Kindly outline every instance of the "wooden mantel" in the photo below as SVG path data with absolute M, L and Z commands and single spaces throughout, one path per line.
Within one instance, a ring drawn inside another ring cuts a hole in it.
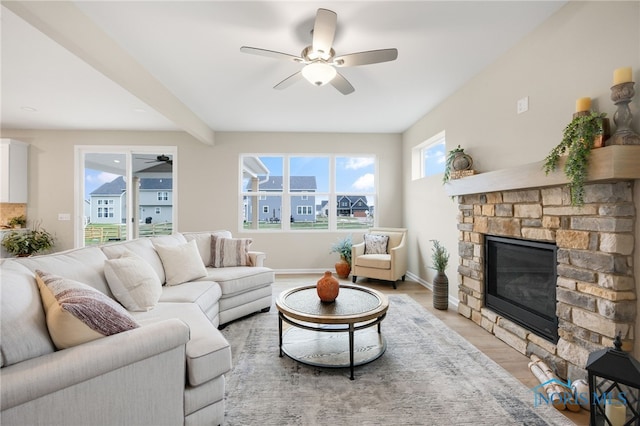
M 567 184 L 568 180 L 563 172 L 564 162 L 562 158 L 556 172 L 546 175 L 543 169 L 544 161 L 526 164 L 512 168 L 483 173 L 449 181 L 444 185 L 446 193 L 451 196 L 492 192 L 498 191 L 555 186 Z M 593 150 L 589 158 L 589 165 L 588 182 L 595 182 L 640 179 L 640 145 L 613 145 Z

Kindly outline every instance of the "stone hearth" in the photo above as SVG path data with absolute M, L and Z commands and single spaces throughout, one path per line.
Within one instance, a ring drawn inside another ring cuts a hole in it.
M 634 179 L 619 180 L 588 184 L 585 188 L 585 204 L 579 207 L 571 206 L 569 190 L 565 185 L 528 187 L 520 181 L 512 190 L 505 190 L 503 179 L 496 185 L 500 190 L 491 191 L 493 178 L 486 177 L 477 185 L 470 180 L 457 187 L 454 181 L 447 191 L 452 195 L 458 195 L 459 211 L 458 219 L 459 239 L 458 312 L 525 355 L 536 354 L 552 366 L 559 376 L 573 380 L 586 377 L 585 365 L 590 352 L 612 346 L 613 340 L 618 333 L 623 337 L 623 349 L 630 351 L 633 347 L 636 306 L 636 294 L 633 264 L 635 211 L 633 196 Z M 554 344 L 484 307 L 484 235 L 505 236 L 538 241 L 555 242 L 558 248 L 556 311 L 559 323 L 559 341 Z M 537 176 L 530 176 L 534 185 L 545 180 Z

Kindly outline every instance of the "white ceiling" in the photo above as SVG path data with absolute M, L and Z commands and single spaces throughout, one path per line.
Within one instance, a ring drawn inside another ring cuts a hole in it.
M 212 131 L 402 132 L 491 63 L 566 3 L 562 1 L 442 1 L 346 1 L 320 2 L 302 0 L 285 2 L 267 1 L 202 1 L 72 2 L 98 30 L 105 33 L 145 69 L 166 89 L 173 107 L 184 108 Z M 117 84 L 82 59 L 94 58 L 109 67 L 120 60 L 107 49 L 93 49 L 78 57 L 3 6 L 1 20 L 1 110 L 2 128 L 55 129 L 189 130 L 164 103 L 150 97 L 138 98 L 149 88 L 139 81 Z M 344 96 L 331 86 L 315 87 L 303 80 L 284 90 L 273 90 L 273 86 L 302 67 L 295 63 L 241 53 L 239 47 L 246 45 L 298 55 L 310 43 L 313 21 L 318 7 L 337 11 L 338 25 L 334 46 L 337 55 L 394 47 L 400 52 L 396 61 L 339 70 L 355 88 L 355 93 Z M 95 34 L 83 29 L 76 41 L 91 42 Z M 132 76 L 137 68 L 129 67 Z

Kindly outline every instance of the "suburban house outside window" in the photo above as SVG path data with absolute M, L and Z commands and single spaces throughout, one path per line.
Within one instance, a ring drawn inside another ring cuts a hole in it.
M 157 200 L 160 201 L 167 201 L 168 199 L 168 192 L 164 191 L 166 192 L 157 192 Z
M 374 226 L 375 219 L 374 210 L 377 197 L 376 186 L 377 161 L 375 156 L 370 154 L 350 156 L 297 154 L 276 155 L 272 154 L 242 154 L 240 158 L 241 172 L 240 185 L 239 210 L 242 214 L 240 230 L 252 229 L 294 231 L 312 230 L 317 231 L 333 231 L 343 229 L 365 229 Z
M 412 149 L 412 177 L 414 180 L 442 173 L 445 171 L 446 157 L 446 145 L 445 132 L 442 131 Z

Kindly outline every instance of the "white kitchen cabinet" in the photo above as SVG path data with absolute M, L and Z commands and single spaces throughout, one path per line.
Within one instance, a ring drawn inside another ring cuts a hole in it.
M 27 203 L 28 197 L 28 144 L 17 140 L 2 138 L 0 141 L 0 202 L 9 203 Z

